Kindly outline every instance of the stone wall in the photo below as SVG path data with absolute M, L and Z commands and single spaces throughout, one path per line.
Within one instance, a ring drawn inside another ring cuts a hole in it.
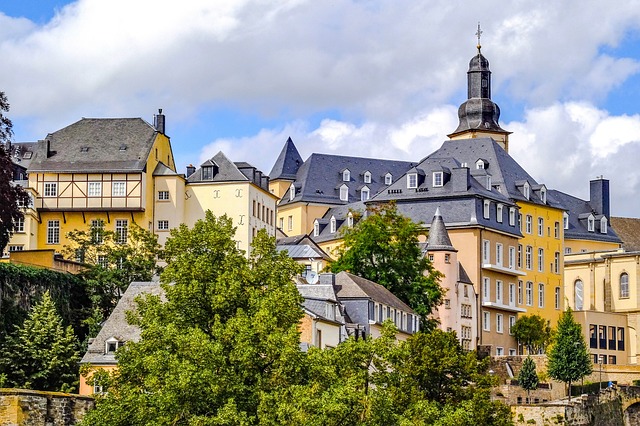
M 624 422 L 621 399 L 613 392 L 609 397 L 603 395 L 600 400 L 594 397 L 586 397 L 575 399 L 570 403 L 567 401 L 534 405 L 528 405 L 512 406 L 512 411 L 516 425 L 546 426 L 557 425 L 584 426 L 624 426 L 629 424 Z
M 0 389 L 0 426 L 71 426 L 80 422 L 87 411 L 93 408 L 95 402 L 91 397 L 55 392 L 50 392 L 16 389 Z

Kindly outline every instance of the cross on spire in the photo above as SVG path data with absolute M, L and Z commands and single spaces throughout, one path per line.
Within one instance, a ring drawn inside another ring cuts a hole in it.
M 480 24 L 480 22 L 478 22 L 477 32 L 475 34 L 477 37 L 478 41 L 477 45 L 478 53 L 480 53 L 481 47 L 480 39 L 483 32 L 481 29 Z

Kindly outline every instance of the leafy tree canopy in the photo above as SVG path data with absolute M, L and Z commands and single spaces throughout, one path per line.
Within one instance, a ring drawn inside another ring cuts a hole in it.
M 569 389 L 572 383 L 592 373 L 593 366 L 591 360 L 582 331 L 582 327 L 575 320 L 570 307 L 561 315 L 551 347 L 548 353 L 548 372 L 549 376 L 555 379 L 569 384 Z
M 0 371 L 5 377 L 5 386 L 52 391 L 71 391 L 77 386 L 78 376 L 78 365 L 79 360 L 78 343 L 71 327 L 64 327 L 48 291 L 39 303 L 35 305 L 21 327 L 17 328 L 14 333 L 7 338 L 0 350 Z
M 526 347 L 529 354 L 539 354 L 544 352 L 550 341 L 551 337 L 551 328 L 546 320 L 538 315 L 535 314 L 531 315 L 526 315 L 519 318 L 518 319 L 512 328 L 512 332 L 518 342 Z
M 518 383 L 522 388 L 526 390 L 528 395 L 531 390 L 537 389 L 539 383 L 539 379 L 536 370 L 536 365 L 530 355 L 524 361 L 521 369 L 518 375 Z
M 347 271 L 383 285 L 420 315 L 424 326 L 433 308 L 441 303 L 442 291 L 439 282 L 441 274 L 434 269 L 430 261 L 423 254 L 419 244 L 418 236 L 424 232 L 420 226 L 398 213 L 395 204 L 392 203 L 369 208 L 365 217 L 358 221 L 354 227 L 346 229 L 343 235 L 344 243 L 338 251 L 338 259 L 329 266 L 331 272 Z
M 9 104 L 5 93 L 0 91 L 0 253 L 5 249 L 15 228 L 14 223 L 23 217 L 23 208 L 20 206 L 26 206 L 30 201 L 29 196 L 22 187 L 13 183 L 13 173 L 14 167 L 11 158 L 11 154 L 7 148 L 13 134 L 12 129 L 12 121 L 5 115 L 9 110 Z

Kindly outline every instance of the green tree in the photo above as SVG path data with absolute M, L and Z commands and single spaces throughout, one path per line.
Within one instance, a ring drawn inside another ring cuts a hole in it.
M 523 363 L 522 367 L 518 375 L 518 382 L 521 387 L 527 391 L 527 403 L 531 402 L 530 401 L 530 391 L 537 389 L 539 383 L 539 379 L 536 370 L 536 366 L 531 356 L 527 356 Z
M 537 354 L 544 353 L 551 339 L 551 329 L 546 320 L 538 315 L 534 314 L 532 315 L 526 315 L 519 318 L 518 319 L 512 328 L 512 332 L 518 343 L 526 347 L 528 354 Z
M 376 207 L 368 208 L 367 216 L 358 221 L 354 227 L 346 229 L 343 235 L 344 243 L 338 251 L 338 259 L 329 266 L 331 272 L 347 271 L 383 285 L 420 315 L 424 326 L 428 316 L 434 307 L 441 303 L 442 291 L 439 282 L 441 275 L 424 255 L 419 245 L 418 237 L 423 231 L 420 225 L 399 214 L 395 205 L 391 203 Z
M 48 291 L 39 303 L 35 305 L 21 327 L 16 328 L 15 332 L 7 338 L 0 350 L 0 372 L 5 375 L 5 385 L 23 388 L 53 391 L 70 391 L 77 387 L 79 354 L 78 349 L 78 343 L 71 327 L 64 327 Z
M 23 217 L 23 208 L 20 206 L 26 206 L 30 201 L 29 196 L 22 187 L 13 183 L 13 173 L 14 167 L 11 158 L 11 154 L 7 148 L 13 134 L 11 120 L 5 115 L 9 110 L 9 104 L 6 96 L 4 92 L 0 91 L 0 253 L 3 252 L 10 239 L 15 228 L 14 223 Z
M 570 307 L 561 316 L 558 323 L 557 328 L 550 350 L 548 352 L 548 372 L 549 376 L 559 381 L 567 383 L 569 388 L 569 395 L 571 395 L 571 383 L 576 381 L 587 375 L 591 374 L 593 368 L 591 360 L 582 331 L 582 327 L 577 323 L 573 317 Z
M 182 226 L 172 231 L 164 252 L 167 265 L 161 276 L 166 300 L 150 296 L 139 298 L 137 311 L 131 314 L 129 320 L 141 328 L 141 340 L 117 350 L 118 369 L 109 380 L 109 392 L 85 418 L 84 424 L 119 425 L 239 425 L 256 423 L 260 399 L 289 386 L 299 378 L 303 355 L 299 348 L 298 324 L 302 316 L 301 299 L 292 279 L 302 269 L 284 253 L 277 253 L 274 240 L 261 230 L 254 240 L 249 260 L 237 249 L 233 238 L 235 231 L 230 218 L 216 218 L 208 211 L 204 220 L 198 221 L 192 230 Z
M 161 270 L 157 267 L 157 260 L 160 253 L 160 248 L 155 234 L 142 228 L 133 222 L 129 227 L 125 243 L 118 233 L 105 229 L 103 225 L 91 227 L 85 230 L 74 230 L 67 234 L 70 244 L 64 247 L 63 252 L 66 257 L 78 260 L 86 264 L 87 268 L 81 275 L 85 280 L 92 302 L 92 308 L 85 321 L 90 331 L 90 337 L 99 329 L 99 324 L 107 318 L 128 286 L 133 281 L 148 281 Z

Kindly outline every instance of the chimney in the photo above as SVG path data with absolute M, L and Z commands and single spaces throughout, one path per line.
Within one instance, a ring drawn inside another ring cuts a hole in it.
M 331 273 L 322 273 L 320 274 L 319 275 L 319 284 L 326 284 L 335 285 L 335 274 Z
M 194 173 L 195 173 L 196 168 L 191 164 L 189 165 L 188 165 L 186 169 L 188 171 L 186 172 L 187 178 L 193 174 Z
M 452 169 L 452 173 L 451 177 L 453 192 L 466 192 L 469 187 L 470 176 L 469 169 L 465 164 L 461 167 Z
M 603 178 L 603 176 L 601 176 L 595 180 L 590 181 L 590 204 L 597 214 L 601 214 L 605 216 L 609 219 L 610 217 L 610 205 L 609 184 L 609 180 Z
M 52 151 L 51 148 L 51 143 L 49 139 L 46 139 L 46 158 L 50 158 L 52 156 L 56 154 L 56 151 Z
M 154 126 L 156 130 L 157 131 L 163 134 L 165 134 L 165 116 L 166 115 L 162 114 L 162 109 L 158 109 L 158 114 L 154 116 Z

